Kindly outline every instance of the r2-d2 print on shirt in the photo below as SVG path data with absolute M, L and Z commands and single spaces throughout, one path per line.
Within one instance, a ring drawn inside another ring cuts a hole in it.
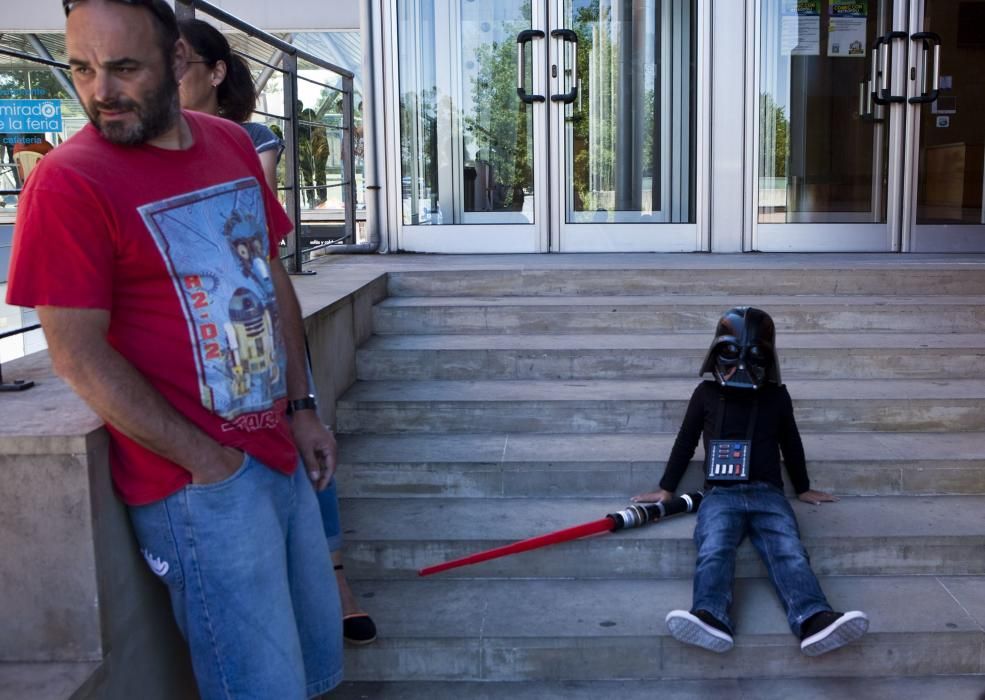
M 270 248 L 262 193 L 254 178 L 227 183 L 142 207 L 140 211 L 172 275 L 191 332 L 203 406 L 229 420 L 244 414 L 267 410 L 275 400 L 286 396 L 286 361 L 268 260 Z

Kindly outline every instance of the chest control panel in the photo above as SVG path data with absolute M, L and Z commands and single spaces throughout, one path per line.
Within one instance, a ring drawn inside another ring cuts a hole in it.
M 711 480 L 734 480 L 745 481 L 749 479 L 749 461 L 751 442 L 739 440 L 711 440 L 709 444 L 708 454 L 706 458 L 706 479 Z

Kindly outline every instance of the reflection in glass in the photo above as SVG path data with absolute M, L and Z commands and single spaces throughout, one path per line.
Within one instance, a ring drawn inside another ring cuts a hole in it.
M 695 173 L 695 3 L 691 0 L 565 0 L 565 26 L 576 32 L 577 44 L 567 42 L 563 91 L 575 97 L 565 108 L 568 222 L 694 222 Z M 572 91 L 573 76 L 577 82 L 577 92 Z
M 345 200 L 349 195 L 347 185 L 349 180 L 343 155 L 343 142 L 346 135 L 344 125 L 344 105 L 345 95 L 342 91 L 342 80 L 338 75 L 302 61 L 299 65 L 297 114 L 298 159 L 301 200 L 304 209 L 322 212 L 344 212 Z M 360 152 L 362 96 L 354 89 L 354 146 L 356 157 L 354 165 L 357 193 L 361 193 L 363 188 Z
M 404 224 L 425 225 L 484 223 L 533 223 L 533 140 L 532 109 L 517 96 L 517 35 L 532 25 L 530 0 L 504 0 L 496 3 L 473 0 L 409 0 L 398 3 L 398 59 L 399 73 L 402 213 Z M 533 62 L 528 45 L 526 85 L 530 90 Z
M 886 164 L 888 152 L 888 109 L 871 101 L 871 62 L 875 39 L 888 30 L 891 0 L 835 4 L 829 0 L 761 0 L 758 186 L 760 223 L 825 222 L 885 222 L 886 212 Z
M 941 36 L 942 41 L 939 97 L 934 103 L 921 105 L 919 166 L 917 192 L 917 224 L 985 224 L 985 185 L 982 180 L 985 161 L 985 77 L 985 3 L 954 2 L 931 0 L 926 3 L 923 25 Z M 931 49 L 929 64 L 933 62 Z
M 44 66 L 34 65 L 12 57 L 0 56 L 0 100 L 54 100 L 61 105 L 61 130 L 39 132 L 35 127 L 0 133 L 0 189 L 11 193 L 0 195 L 0 212 L 12 214 L 17 208 L 18 196 L 12 192 L 22 189 L 24 168 L 30 169 L 33 164 L 26 156 L 15 157 L 15 150 L 42 150 L 36 146 L 42 140 L 52 145 L 58 145 L 89 122 L 82 108 L 68 93 L 52 71 Z M 0 37 L 0 47 L 28 54 L 36 53 L 29 39 L 34 35 L 5 34 Z M 0 251 L 0 262 L 4 259 Z

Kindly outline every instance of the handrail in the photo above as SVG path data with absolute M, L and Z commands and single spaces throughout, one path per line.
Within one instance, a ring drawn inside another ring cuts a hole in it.
M 36 330 L 41 329 L 41 324 L 32 324 L 34 325 L 17 328 L 0 334 L 0 340 L 17 335 L 22 334 Z
M 37 63 L 66 70 L 70 70 L 69 64 L 56 61 L 14 50 L 0 47 L 0 54 L 13 57 L 18 58 Z

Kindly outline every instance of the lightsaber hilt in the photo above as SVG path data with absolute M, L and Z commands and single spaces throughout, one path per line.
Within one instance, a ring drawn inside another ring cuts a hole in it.
M 613 531 L 639 527 L 651 522 L 680 513 L 690 513 L 697 510 L 703 497 L 703 493 L 699 491 L 678 496 L 663 502 L 648 504 L 635 504 L 615 513 L 606 516 L 614 521 Z

